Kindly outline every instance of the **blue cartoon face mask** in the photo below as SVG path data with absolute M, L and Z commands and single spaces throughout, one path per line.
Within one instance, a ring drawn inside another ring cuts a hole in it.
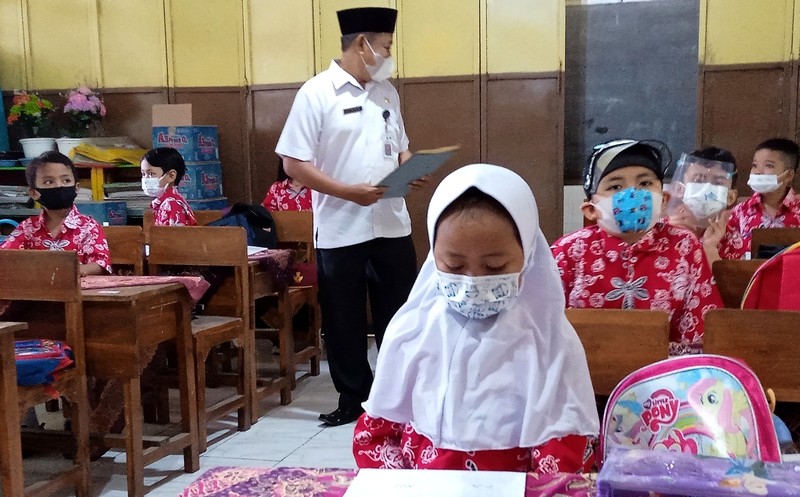
M 631 188 L 617 192 L 612 196 L 602 198 L 594 204 L 601 214 L 598 224 L 609 232 L 615 234 L 645 231 L 653 227 L 658 220 L 660 213 L 662 198 L 661 194 L 642 189 Z
M 450 308 L 471 319 L 482 319 L 494 316 L 514 302 L 518 296 L 520 273 L 513 273 L 475 277 L 438 271 L 438 288 L 446 299 Z

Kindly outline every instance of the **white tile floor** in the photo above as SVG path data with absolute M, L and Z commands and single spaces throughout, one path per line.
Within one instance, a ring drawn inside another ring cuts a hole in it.
M 280 406 L 276 395 L 261 404 L 262 413 L 267 413 L 246 432 L 237 432 L 234 416 L 209 425 L 209 448 L 200 458 L 201 467 L 198 472 L 189 474 L 182 471 L 183 460 L 182 455 L 169 456 L 145 468 L 145 484 L 148 488 L 148 496 L 158 497 L 175 496 L 210 468 L 221 466 L 261 467 L 292 466 L 339 468 L 355 468 L 351 448 L 354 424 L 337 427 L 326 427 L 317 419 L 319 412 L 329 412 L 336 408 L 338 396 L 331 381 L 326 361 L 322 361 L 320 377 L 309 376 L 299 381 L 290 406 Z M 92 496 L 113 497 L 127 497 L 125 462 L 125 453 L 110 452 L 93 464 L 91 471 L 93 480 Z M 54 464 L 62 465 L 68 463 L 57 457 L 38 456 L 24 460 L 26 479 L 43 468 L 50 473 Z M 376 354 L 374 345 L 370 354 L 373 367 Z

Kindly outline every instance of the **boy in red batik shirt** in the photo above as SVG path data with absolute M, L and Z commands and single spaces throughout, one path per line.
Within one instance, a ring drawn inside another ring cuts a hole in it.
M 669 152 L 663 143 L 619 140 L 596 146 L 584 172 L 584 189 L 588 199 L 581 207 L 585 216 L 598 224 L 584 228 L 561 238 L 551 247 L 563 281 L 567 307 L 582 308 L 648 309 L 666 311 L 670 317 L 670 355 L 702 352 L 703 318 L 707 310 L 722 306 L 722 301 L 714 282 L 702 245 L 691 231 L 659 221 L 670 195 L 663 192 L 663 180 Z
M 29 196 L 43 206 L 42 212 L 23 221 L 3 242 L 0 249 L 22 249 L 68 251 L 77 252 L 81 276 L 102 274 L 111 271 L 109 251 L 107 240 L 102 228 L 93 218 L 80 214 L 73 203 L 77 195 L 78 185 L 75 165 L 66 155 L 53 151 L 48 151 L 33 159 L 26 168 L 26 179 L 29 186 Z
M 186 168 L 184 159 L 176 149 L 168 148 L 156 148 L 148 151 L 141 160 L 142 189 L 149 197 L 155 197 L 151 204 L 154 215 L 154 226 L 196 226 L 197 222 L 190 206 L 176 188 L 185 174 Z
M 792 186 L 800 155 L 800 149 L 794 141 L 782 138 L 773 138 L 758 145 L 754 156 L 748 184 L 755 192 L 751 197 L 734 208 L 725 230 L 717 229 L 717 239 L 721 238 L 719 256 L 724 259 L 740 259 L 749 254 L 751 248 L 752 230 L 760 228 L 800 227 L 800 200 Z

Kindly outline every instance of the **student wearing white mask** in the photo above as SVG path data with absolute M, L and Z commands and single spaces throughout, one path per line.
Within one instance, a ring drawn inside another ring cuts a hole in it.
M 735 188 L 738 177 L 735 159 L 730 151 L 715 147 L 707 147 L 688 154 L 683 154 L 677 165 L 670 186 L 671 197 L 667 207 L 668 222 L 673 225 L 684 227 L 693 231 L 703 243 L 709 262 L 719 259 L 719 243 L 730 215 L 729 209 L 733 207 L 738 194 Z
M 321 313 L 325 344 L 333 382 L 339 395 L 338 408 L 318 417 L 325 425 L 336 426 L 355 421 L 362 413 L 361 403 L 368 397 L 372 376 L 367 354 L 367 293 L 372 313 L 373 330 L 379 348 L 387 322 L 407 298 L 416 274 L 416 254 L 411 236 L 410 218 L 403 198 L 383 198 L 386 189 L 375 185 L 410 157 L 409 142 L 400 112 L 399 94 L 387 79 L 393 71 L 391 52 L 397 11 L 389 8 L 367 7 L 337 11 L 342 37 L 342 57 L 303 85 L 298 92 L 276 148 L 283 160 L 286 173 L 312 190 L 312 203 Z M 422 181 L 414 181 L 412 187 L 422 187 Z
M 586 218 L 597 223 L 560 238 L 551 247 L 561 274 L 568 308 L 648 309 L 668 312 L 670 316 L 670 355 L 701 353 L 705 311 L 723 305 L 714 281 L 702 245 L 695 235 L 688 230 L 663 221 L 662 216 L 670 194 L 663 191 L 663 178 L 670 161 L 669 151 L 663 143 L 652 141 L 618 140 L 597 145 L 584 170 L 584 188 L 587 198 L 581 208 Z
M 140 165 L 142 178 L 141 182 L 144 193 L 153 199 L 151 206 L 154 216 L 154 225 L 159 226 L 196 226 L 197 222 L 191 208 L 186 200 L 176 188 L 185 175 L 186 167 L 184 159 L 176 149 L 163 147 L 148 150 L 142 159 Z
M 589 471 L 594 459 L 592 447 L 600 426 L 583 347 L 564 313 L 564 298 L 557 269 L 538 223 L 537 208 L 531 189 L 520 176 L 506 168 L 485 164 L 474 164 L 460 168 L 445 178 L 434 192 L 428 211 L 428 232 L 432 247 L 407 301 L 390 322 L 378 359 L 375 381 L 354 434 L 353 451 L 359 468 L 530 471 L 542 473 Z
M 800 156 L 800 148 L 794 141 L 783 138 L 774 138 L 765 141 L 758 146 L 754 155 L 748 185 L 755 192 L 750 198 L 736 206 L 733 210 L 724 234 L 721 238 L 719 254 L 723 259 L 740 259 L 750 253 L 752 232 L 756 228 L 800 227 L 800 199 L 792 187 Z

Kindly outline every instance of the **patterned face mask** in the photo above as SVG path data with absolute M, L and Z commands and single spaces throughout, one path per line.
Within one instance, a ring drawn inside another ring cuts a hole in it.
M 687 208 L 698 218 L 706 218 L 715 215 L 727 207 L 727 200 L 728 188 L 722 185 L 714 185 L 710 183 L 702 183 L 690 182 L 685 184 L 685 191 L 683 195 L 683 201 Z
M 519 281 L 520 273 L 510 273 L 506 274 L 475 277 L 448 273 L 438 271 L 438 287 L 446 299 L 450 308 L 471 319 L 483 319 L 496 315 L 515 301 L 519 293 Z
M 615 193 L 613 196 L 601 198 L 595 205 L 602 215 L 597 223 L 609 232 L 616 234 L 648 230 L 654 226 L 658 220 L 659 212 L 655 212 L 655 207 L 661 205 L 662 195 L 658 193 L 653 193 L 648 190 L 631 188 L 630 188 Z

